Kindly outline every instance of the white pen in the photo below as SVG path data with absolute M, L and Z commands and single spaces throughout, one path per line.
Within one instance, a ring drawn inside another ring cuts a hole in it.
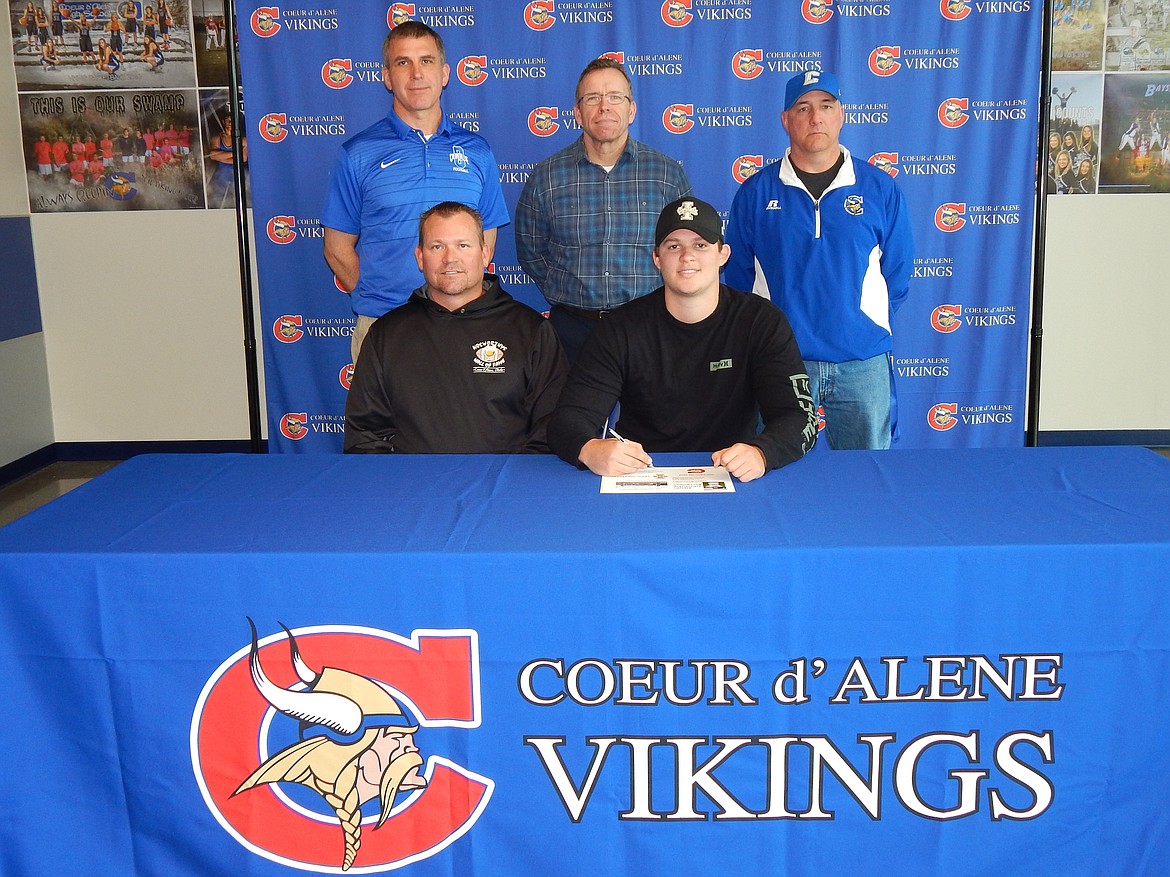
M 620 442 L 626 444 L 630 444 L 630 442 L 623 437 L 615 430 L 611 427 L 607 427 L 607 433 Z M 652 459 L 647 468 L 652 468 L 653 464 Z

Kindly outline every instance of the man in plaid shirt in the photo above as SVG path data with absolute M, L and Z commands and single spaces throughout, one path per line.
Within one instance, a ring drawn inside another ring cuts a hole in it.
M 654 227 L 662 207 L 693 191 L 681 163 L 630 137 L 629 126 L 637 114 L 630 77 L 621 64 L 605 57 L 588 63 L 577 81 L 574 115 L 583 133 L 578 140 L 539 163 L 530 174 L 515 210 L 515 240 L 520 263 L 551 305 L 549 318 L 571 362 L 599 319 L 621 305 L 654 289 L 661 279 L 652 261 Z

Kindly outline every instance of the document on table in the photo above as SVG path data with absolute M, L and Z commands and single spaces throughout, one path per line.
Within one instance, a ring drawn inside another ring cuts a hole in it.
M 606 494 L 656 493 L 727 493 L 735 491 L 733 480 L 725 467 L 719 466 L 650 467 L 627 475 L 602 477 L 600 492 Z

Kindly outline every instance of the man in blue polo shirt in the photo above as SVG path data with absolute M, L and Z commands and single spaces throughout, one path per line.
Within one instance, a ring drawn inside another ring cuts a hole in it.
M 425 24 L 410 19 L 391 31 L 383 44 L 383 81 L 393 97 L 393 109 L 386 117 L 347 141 L 342 148 L 330 183 L 322 215 L 325 257 L 341 286 L 350 291 L 357 322 L 350 348 L 355 363 L 366 333 L 374 320 L 405 302 L 423 279 L 413 255 L 419 214 L 438 203 L 450 200 L 476 208 L 482 216 L 489 255 L 494 248 L 497 228 L 509 222 L 494 155 L 484 139 L 447 119 L 440 108 L 440 99 L 450 73 L 441 36 Z

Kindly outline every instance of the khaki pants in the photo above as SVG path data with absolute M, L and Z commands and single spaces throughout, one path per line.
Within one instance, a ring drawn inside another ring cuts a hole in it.
M 364 315 L 356 315 L 356 322 L 354 332 L 351 338 L 351 355 L 353 364 L 356 365 L 362 344 L 370 327 L 376 318 Z

